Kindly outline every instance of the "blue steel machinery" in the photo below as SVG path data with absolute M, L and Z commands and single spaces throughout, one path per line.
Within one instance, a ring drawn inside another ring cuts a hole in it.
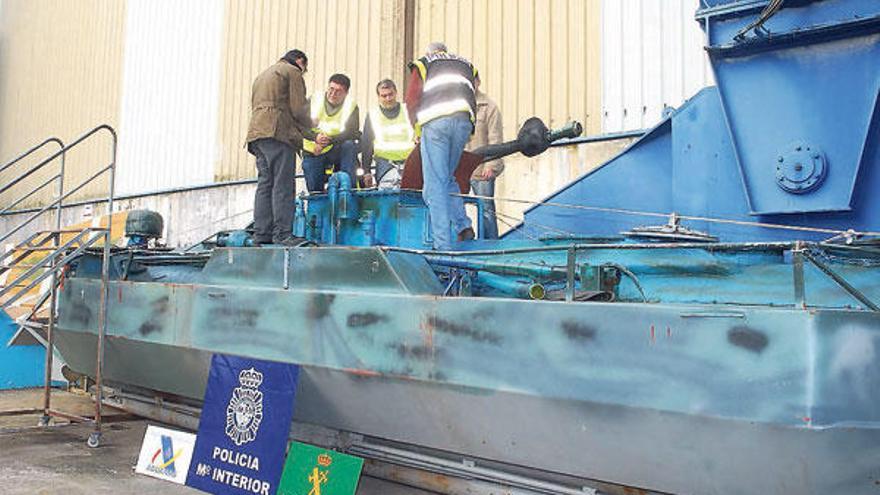
M 533 493 L 580 493 L 585 485 L 622 493 L 632 489 L 681 494 L 880 494 L 880 184 L 880 2 L 873 0 L 776 1 L 704 0 L 696 17 L 705 30 L 718 87 L 703 90 L 616 158 L 528 209 L 521 224 L 499 241 L 472 241 L 456 252 L 431 252 L 426 210 L 418 191 L 353 191 L 346 175 L 333 175 L 327 193 L 297 199 L 295 230 L 320 246 L 248 248 L 244 232 L 219 234 L 215 244 L 184 252 L 123 249 L 113 255 L 104 373 L 122 405 L 168 418 L 168 411 L 190 411 L 202 396 L 211 352 L 230 353 L 303 365 L 293 433 L 373 459 L 481 482 L 500 483 Z M 84 255 L 69 272 L 60 299 L 57 343 L 71 368 L 92 375 L 100 285 L 98 257 Z M 166 404 L 158 413 L 148 404 Z

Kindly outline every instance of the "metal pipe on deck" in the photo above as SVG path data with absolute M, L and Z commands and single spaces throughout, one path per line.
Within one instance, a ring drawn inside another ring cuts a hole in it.
M 489 272 L 500 275 L 524 276 L 538 278 L 561 279 L 567 275 L 566 267 L 560 267 L 523 262 L 500 262 L 474 258 L 426 255 L 425 259 L 432 264 L 452 268 L 466 269 Z
M 547 292 L 543 284 L 497 275 L 490 272 L 482 271 L 477 273 L 474 283 L 488 286 L 506 295 L 522 299 L 542 300 Z

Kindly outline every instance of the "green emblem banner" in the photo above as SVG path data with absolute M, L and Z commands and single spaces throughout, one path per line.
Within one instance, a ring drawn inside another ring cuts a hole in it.
M 354 495 L 358 484 L 363 464 L 363 459 L 356 457 L 298 442 L 291 442 L 277 495 Z

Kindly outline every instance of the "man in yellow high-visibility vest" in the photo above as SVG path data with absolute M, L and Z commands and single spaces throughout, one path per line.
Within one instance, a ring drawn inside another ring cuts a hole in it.
M 376 89 L 378 105 L 370 110 L 365 121 L 361 143 L 362 165 L 369 170 L 371 162 L 375 162 L 376 168 L 372 178 L 379 189 L 392 189 L 400 187 L 404 163 L 415 146 L 415 132 L 409 118 L 408 111 L 397 99 L 398 94 L 396 84 L 388 78 L 378 82 Z
M 352 81 L 343 74 L 334 74 L 329 78 L 327 91 L 322 95 L 313 95 L 310 101 L 311 116 L 314 127 L 304 132 L 303 151 L 303 170 L 309 192 L 322 192 L 327 181 L 326 172 L 331 165 L 337 170 L 348 173 L 354 184 L 357 179 L 355 168 L 355 162 L 357 150 L 355 142 L 360 136 L 358 107 L 353 98 L 347 98 Z

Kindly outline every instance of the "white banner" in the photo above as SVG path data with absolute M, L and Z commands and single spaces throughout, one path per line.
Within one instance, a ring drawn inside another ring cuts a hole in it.
M 179 484 L 184 484 L 186 479 L 192 457 L 196 434 L 176 431 L 151 425 L 147 427 L 135 472 L 142 474 L 169 481 Z

